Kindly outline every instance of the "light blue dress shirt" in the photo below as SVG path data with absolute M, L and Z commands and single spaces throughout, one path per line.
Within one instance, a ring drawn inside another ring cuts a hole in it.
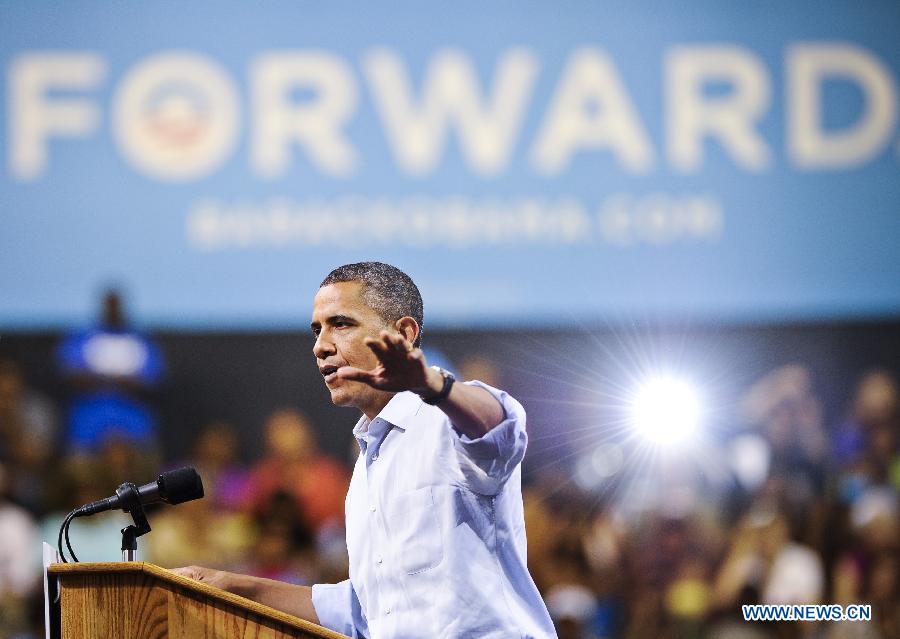
M 353 430 L 361 449 L 346 500 L 347 542 L 350 564 L 350 579 L 338 584 L 313 586 L 313 604 L 321 624 L 346 635 L 371 639 L 452 638 L 556 638 L 549 614 L 527 569 L 520 464 L 526 450 L 525 411 L 510 395 L 479 382 L 466 382 L 486 389 L 503 405 L 506 419 L 480 439 L 471 439 L 453 429 L 446 414 L 409 392 L 397 393 L 372 422 L 363 416 Z

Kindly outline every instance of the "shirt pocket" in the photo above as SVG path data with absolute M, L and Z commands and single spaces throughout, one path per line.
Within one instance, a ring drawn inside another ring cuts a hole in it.
M 410 575 L 417 574 L 431 569 L 442 563 L 443 551 L 439 512 L 432 487 L 425 487 L 403 494 L 396 498 L 390 513 L 396 550 L 399 556 L 399 562 L 403 571 Z

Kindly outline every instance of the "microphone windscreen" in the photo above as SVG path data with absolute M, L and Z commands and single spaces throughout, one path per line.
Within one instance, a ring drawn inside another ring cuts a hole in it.
M 158 479 L 158 484 L 162 500 L 173 505 L 204 497 L 204 492 L 201 477 L 193 467 L 184 467 L 161 474 Z

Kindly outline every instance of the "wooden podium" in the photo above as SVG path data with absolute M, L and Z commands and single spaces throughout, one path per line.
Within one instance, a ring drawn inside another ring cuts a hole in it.
M 140 562 L 51 564 L 48 569 L 50 599 L 50 638 L 69 639 L 229 639 L 235 638 L 276 639 L 298 638 L 347 639 L 344 635 L 211 586 L 191 580 L 151 564 Z

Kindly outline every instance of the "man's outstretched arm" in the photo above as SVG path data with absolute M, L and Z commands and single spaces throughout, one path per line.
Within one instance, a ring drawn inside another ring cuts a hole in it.
M 399 321 L 399 332 L 382 331 L 379 338 L 366 338 L 365 343 L 375 354 L 379 361 L 378 366 L 370 372 L 347 366 L 338 369 L 337 374 L 339 378 L 363 382 L 377 389 L 395 392 L 410 390 L 418 394 L 435 395 L 442 389 L 443 377 L 436 371 L 428 366 L 422 350 L 412 345 L 418 328 L 403 323 L 406 318 Z M 488 392 L 482 388 L 463 384 L 454 384 L 448 397 L 438 405 L 458 431 L 474 439 L 481 437 L 504 420 L 505 414 L 502 405 Z

